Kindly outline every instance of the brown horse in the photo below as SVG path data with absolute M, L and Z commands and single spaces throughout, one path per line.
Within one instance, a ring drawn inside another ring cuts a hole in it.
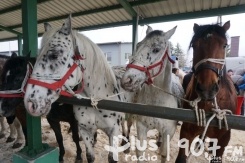
M 221 110 L 228 109 L 235 114 L 236 103 L 237 97 L 235 88 L 231 80 L 231 78 L 226 75 L 224 63 L 226 46 L 227 44 L 226 32 L 230 27 L 230 23 L 228 20 L 223 26 L 217 25 L 206 25 L 200 26 L 195 23 L 193 28 L 194 32 L 194 35 L 189 46 L 193 48 L 193 73 L 192 78 L 188 86 L 186 93 L 186 99 L 192 101 L 196 99 L 200 99 L 197 105 L 198 109 L 203 109 L 207 112 L 211 112 L 214 107 L 216 103 Z M 221 148 L 216 150 L 216 155 L 211 157 L 211 162 L 222 162 L 222 156 L 225 148 L 229 142 L 231 133 L 230 129 L 226 130 L 225 128 L 220 129 L 216 127 L 209 126 L 205 135 L 210 138 L 215 138 L 219 141 L 217 145 Z M 184 122 L 181 128 L 180 136 L 180 140 L 184 140 L 182 139 L 185 138 L 189 140 L 189 148 L 195 137 L 203 135 L 204 127 L 199 126 L 194 124 Z M 185 163 L 187 158 L 185 152 L 185 148 L 180 148 L 177 159 L 176 158 L 176 163 Z M 188 102 L 184 102 L 183 105 L 184 108 L 192 108 Z

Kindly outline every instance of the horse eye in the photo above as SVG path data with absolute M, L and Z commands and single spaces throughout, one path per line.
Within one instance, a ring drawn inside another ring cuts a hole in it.
M 154 48 L 152 52 L 154 53 L 158 53 L 160 50 L 160 48 Z
M 52 60 L 54 60 L 58 58 L 58 55 L 56 54 L 51 54 L 50 56 L 49 54 L 49 59 Z

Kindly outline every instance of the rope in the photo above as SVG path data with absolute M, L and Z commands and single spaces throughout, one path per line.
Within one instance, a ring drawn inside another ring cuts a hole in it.
M 115 94 L 111 95 L 105 98 L 97 98 L 90 96 L 92 97 L 86 97 L 79 94 L 74 93 L 74 91 L 69 87 L 67 87 L 67 88 L 69 92 L 70 93 L 75 97 L 78 99 L 87 99 L 91 100 L 91 103 L 92 107 L 98 110 L 98 107 L 97 106 L 99 101 L 104 100 L 109 100 L 111 98 L 119 95 L 124 93 L 126 92 L 122 92 Z
M 189 103 L 189 105 L 191 105 L 193 107 L 197 106 L 197 103 L 202 100 L 199 98 L 198 98 L 193 101 L 185 100 L 187 99 L 178 96 L 174 94 L 164 90 L 161 88 L 153 84 L 150 85 L 153 86 L 153 87 L 158 89 L 164 92 L 165 93 L 166 93 L 175 97 Z
M 212 116 L 209 119 L 206 126 L 205 127 L 201 138 L 202 142 L 204 142 L 204 138 L 206 134 L 206 133 L 211 121 L 216 117 L 219 121 L 219 129 L 221 129 L 221 120 L 225 119 L 224 120 L 226 130 L 228 130 L 228 125 L 226 115 L 226 113 L 228 113 L 232 114 L 231 110 L 223 109 L 222 111 L 217 104 L 217 100 L 215 96 L 214 101 L 215 108 L 212 109 L 213 113 L 214 112 Z M 188 161 L 192 155 L 192 154 L 189 150 L 189 156 L 188 154 L 187 161 Z M 200 143 L 194 150 L 197 150 L 201 145 Z M 205 113 L 203 109 L 199 109 L 202 110 L 203 110 L 204 116 L 205 114 Z M 203 115 L 202 113 L 201 115 Z
M 225 61 L 225 59 L 220 59 L 210 58 L 206 58 L 208 59 L 204 59 L 198 62 L 194 67 L 195 71 L 197 68 L 197 67 L 203 63 L 207 62 L 207 61 L 215 63 L 222 64 L 224 67 Z

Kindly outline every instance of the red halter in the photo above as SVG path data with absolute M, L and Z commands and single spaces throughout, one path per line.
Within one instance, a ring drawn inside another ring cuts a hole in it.
M 33 64 L 29 63 L 28 64 L 26 75 L 21 87 L 19 90 L 8 90 L 0 91 L 0 97 L 5 98 L 19 98 L 17 97 L 23 98 L 25 93 L 26 83 L 27 85 L 27 80 L 30 76 L 32 72 L 32 65 Z
M 164 60 L 166 57 L 167 56 L 169 61 L 173 64 L 174 63 L 176 62 L 170 58 L 168 54 L 168 50 L 167 49 L 169 48 L 166 48 L 165 52 L 162 58 L 159 62 L 153 64 L 147 67 L 139 66 L 132 64 L 128 64 L 126 68 L 132 68 L 145 72 L 148 77 L 148 80 L 144 82 L 149 85 L 153 83 L 153 78 L 157 76 L 161 73 L 163 66 Z M 157 67 L 158 66 L 160 66 L 160 68 L 158 72 L 152 76 L 151 77 L 150 70 L 151 70 Z
M 78 66 L 75 62 L 74 62 L 72 66 L 70 68 L 66 73 L 60 80 L 53 83 L 48 83 L 44 82 L 31 78 L 30 77 L 27 83 L 29 84 L 38 85 L 44 87 L 45 87 L 52 90 L 56 90 L 60 89 L 61 90 L 60 94 L 64 96 L 70 97 L 74 96 L 73 95 L 63 90 L 62 91 L 62 87 L 66 81 L 72 73 Z M 75 53 L 75 55 L 73 57 L 74 60 L 84 60 L 84 58 L 82 58 L 80 54 Z M 83 91 L 84 87 L 84 82 L 82 78 L 82 87 L 78 90 L 74 92 L 77 93 L 78 93 Z M 83 73 L 84 69 L 81 68 Z

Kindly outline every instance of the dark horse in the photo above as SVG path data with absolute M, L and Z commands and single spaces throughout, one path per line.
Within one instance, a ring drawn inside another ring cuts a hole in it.
M 52 108 L 50 112 L 47 116 L 47 119 L 51 127 L 54 131 L 56 138 L 59 145 L 60 152 L 59 161 L 63 161 L 63 157 L 65 153 L 65 151 L 63 143 L 63 139 L 59 122 L 64 121 L 69 123 L 71 128 L 73 141 L 75 142 L 77 150 L 77 154 L 76 158 L 77 162 L 80 161 L 82 162 L 81 153 L 82 151 L 79 142 L 78 126 L 73 111 L 73 106 L 68 104 L 62 104 L 57 102 L 52 104 Z M 2 86 L 1 90 L 4 91 L 16 90 L 20 89 L 24 89 L 26 77 L 28 78 L 29 71 L 28 73 L 28 67 L 31 68 L 34 64 L 36 59 L 28 57 L 12 57 L 6 61 L 3 68 L 2 77 Z M 14 97 L 2 98 L 1 108 L 1 112 L 3 116 L 11 116 L 16 115 L 21 122 L 26 141 L 27 140 L 26 127 L 26 111 L 24 107 L 23 97 Z M 19 93 L 12 93 L 15 94 Z
M 8 125 L 9 123 L 10 133 L 6 141 L 6 143 L 9 143 L 15 141 L 12 147 L 13 149 L 18 148 L 22 146 L 22 143 L 24 139 L 23 130 L 22 132 L 22 127 L 18 118 L 22 118 L 21 117 L 17 117 L 16 119 L 15 115 L 11 115 L 9 116 L 7 115 L 3 116 L 0 111 L 1 130 L 0 135 L 0 139 L 4 138 L 5 136 L 5 130 L 7 129 L 4 125 L 4 117 L 6 118 Z M 10 58 L 9 56 L 1 55 L 0 56 L 0 74 L 2 74 L 3 65 L 5 64 L 6 60 Z M 17 54 L 13 52 L 11 57 L 13 57 L 17 56 Z M 16 142 L 14 137 L 17 133 L 17 135 Z M 2 82 L 0 79 L 0 84 L 1 86 Z M 0 100 L 1 102 L 1 98 Z
M 194 32 L 194 35 L 189 46 L 193 48 L 193 73 L 192 78 L 187 88 L 186 95 L 186 99 L 192 101 L 198 98 L 202 100 L 197 104 L 198 108 L 203 109 L 207 112 L 211 112 L 216 100 L 218 106 L 221 110 L 228 109 L 235 114 L 236 103 L 237 97 L 235 88 L 230 78 L 226 74 L 224 66 L 225 52 L 227 43 L 226 32 L 230 27 L 230 23 L 228 20 L 223 26 L 215 25 L 206 25 L 200 26 L 195 23 L 193 28 Z M 226 130 L 225 128 L 220 129 L 216 127 L 209 126 L 205 135 L 210 138 L 217 138 L 218 142 L 217 146 L 220 146 L 220 148 L 216 150 L 216 155 L 211 157 L 211 162 L 222 162 L 222 156 L 225 148 L 229 142 L 231 133 L 230 129 Z M 204 132 L 204 127 L 198 126 L 194 124 L 184 122 L 181 128 L 180 139 L 186 138 L 189 142 L 189 151 L 190 145 L 196 136 L 200 135 Z M 179 163 L 185 163 L 187 158 L 184 148 L 180 148 L 176 162 Z M 184 102 L 183 105 L 184 108 L 191 108 L 188 102 Z

